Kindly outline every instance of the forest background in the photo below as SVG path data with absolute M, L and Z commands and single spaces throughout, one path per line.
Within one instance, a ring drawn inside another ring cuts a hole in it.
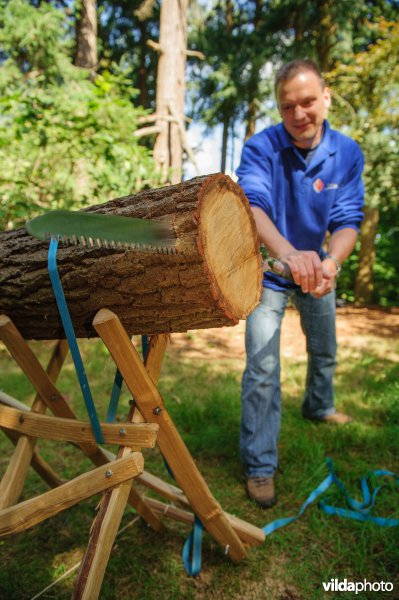
M 22 225 L 27 219 L 52 208 L 79 208 L 175 181 L 200 171 L 197 158 L 201 147 L 190 147 L 187 132 L 199 127 L 205 138 L 220 132 L 220 143 L 214 143 L 213 172 L 226 172 L 227 164 L 235 169 L 236 149 L 252 134 L 279 119 L 273 96 L 273 75 L 280 64 L 297 56 L 316 59 L 333 91 L 332 124 L 358 141 L 365 155 L 366 216 L 355 252 L 345 264 L 337 292 L 342 300 L 360 305 L 395 306 L 399 281 L 399 176 L 398 147 L 399 81 L 399 3 L 395 0 L 222 0 L 218 1 L 156 0 L 0 0 L 0 229 L 12 229 Z M 175 129 L 176 163 L 164 156 L 171 144 L 160 138 Z M 172 84 L 160 73 L 161 59 L 169 54 L 174 62 L 167 68 L 176 79 Z M 179 87 L 180 105 L 175 93 Z M 184 51 L 177 37 L 183 38 Z

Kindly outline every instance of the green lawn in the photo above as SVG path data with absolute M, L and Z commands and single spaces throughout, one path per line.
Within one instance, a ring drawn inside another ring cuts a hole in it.
M 241 364 L 238 360 L 181 359 L 173 349 L 167 353 L 159 388 L 177 426 L 216 498 L 226 510 L 258 526 L 296 513 L 308 495 L 327 474 L 324 458 L 333 457 L 337 473 L 351 494 L 360 500 L 359 478 L 367 471 L 382 468 L 399 473 L 399 340 L 378 337 L 377 333 L 369 338 L 366 348 L 341 347 L 336 382 L 337 407 L 355 416 L 357 421 L 342 428 L 309 423 L 300 417 L 300 399 L 305 373 L 304 357 L 283 357 L 283 414 L 280 444 L 280 467 L 276 480 L 279 503 L 270 511 L 261 511 L 246 499 L 238 452 Z M 342 592 L 325 594 L 322 583 L 333 579 L 353 581 L 392 582 L 395 590 L 390 594 L 368 593 L 347 594 L 343 597 L 363 599 L 377 597 L 399 598 L 399 528 L 385 528 L 327 515 L 313 504 L 298 521 L 272 534 L 261 547 L 251 549 L 246 560 L 236 566 L 228 561 L 216 543 L 205 533 L 203 545 L 203 569 L 197 578 L 189 578 L 182 567 L 181 550 L 190 529 L 167 519 L 165 531 L 158 535 L 138 520 L 118 535 L 106 573 L 100 598 L 121 600 L 211 599 L 312 599 L 342 597 Z M 31 598 L 77 563 L 81 558 L 98 501 L 97 496 L 25 532 L 0 541 L 0 599 L 19 600 Z M 112 362 L 100 341 L 86 341 L 81 346 L 96 405 L 105 414 L 114 373 Z M 90 466 L 74 446 L 39 441 L 40 452 L 63 477 L 71 478 Z M 21 400 L 31 401 L 34 392 L 5 350 L 0 345 L 0 389 Z M 59 387 L 76 411 L 84 418 L 84 411 L 72 364 L 69 357 L 60 378 Z M 398 487 L 388 478 L 377 500 L 376 514 L 399 518 Z M 42 598 L 70 599 L 74 578 L 73 573 L 45 593 Z M 157 450 L 144 451 L 146 468 L 170 481 Z M 23 499 L 46 490 L 45 486 L 32 470 L 27 477 Z M 13 447 L 4 434 L 0 434 L 0 474 L 4 472 Z M 44 364 L 52 345 L 33 343 L 33 347 Z M 124 389 L 118 413 L 122 421 L 127 409 L 129 394 Z M 342 497 L 332 487 L 328 499 L 342 506 Z M 133 509 L 126 509 L 122 526 L 136 518 Z

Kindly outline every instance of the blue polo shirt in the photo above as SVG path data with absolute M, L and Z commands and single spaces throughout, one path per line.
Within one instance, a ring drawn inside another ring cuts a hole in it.
M 363 217 L 364 189 L 361 177 L 364 163 L 363 155 L 359 145 L 350 138 L 330 128 L 329 124 L 325 120 L 323 139 L 308 164 L 293 143 L 282 123 L 276 126 L 272 126 L 251 137 L 244 146 L 240 165 L 237 170 L 238 182 L 244 191 L 251 205 L 261 208 L 269 217 L 283 236 L 298 250 L 313 250 L 321 255 L 323 242 L 327 231 L 331 233 L 349 227 L 358 230 Z M 278 290 L 286 289 L 294 285 L 271 273 L 264 274 L 263 286 Z

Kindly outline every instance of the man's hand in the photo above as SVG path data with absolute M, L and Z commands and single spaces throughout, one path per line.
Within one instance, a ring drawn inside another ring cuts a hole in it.
M 322 263 L 323 269 L 330 275 L 330 279 L 323 279 L 322 283 L 312 292 L 312 296 L 316 298 L 320 298 L 326 295 L 332 291 L 335 287 L 337 272 L 337 267 L 333 260 L 327 257 Z
M 324 267 L 317 253 L 313 251 L 293 251 L 277 258 L 287 263 L 290 268 L 294 282 L 299 285 L 304 293 L 318 294 L 320 290 L 324 290 L 324 286 L 331 285 L 331 272 Z M 325 295 L 326 292 L 320 295 Z

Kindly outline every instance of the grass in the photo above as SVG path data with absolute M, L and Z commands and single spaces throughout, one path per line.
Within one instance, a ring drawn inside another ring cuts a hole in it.
M 280 442 L 280 466 L 276 480 L 279 502 L 271 511 L 260 511 L 246 499 L 238 451 L 241 363 L 235 360 L 209 361 L 177 359 L 172 350 L 166 357 L 160 387 L 168 409 L 214 495 L 226 510 L 258 526 L 279 518 L 296 514 L 307 496 L 327 475 L 325 457 L 333 458 L 337 473 L 352 496 L 361 499 L 358 481 L 366 472 L 380 467 L 399 473 L 399 345 L 398 340 L 370 337 L 366 350 L 357 351 L 353 346 L 341 348 L 336 379 L 336 401 L 338 408 L 349 412 L 357 418 L 356 422 L 340 429 L 306 422 L 300 416 L 300 400 L 305 374 L 304 357 L 283 357 L 283 412 Z M 182 546 L 189 532 L 188 526 L 166 520 L 166 530 L 158 535 L 138 520 L 118 536 L 108 564 L 100 599 L 178 600 L 205 599 L 306 599 L 339 598 L 342 593 L 324 593 L 322 583 L 334 578 L 351 581 L 393 582 L 394 591 L 381 597 L 399 598 L 399 528 L 386 528 L 327 515 L 313 504 L 298 521 L 270 535 L 261 547 L 251 549 L 246 560 L 235 566 L 228 561 L 216 543 L 206 533 L 203 543 L 203 566 L 201 574 L 195 578 L 186 576 L 181 559 Z M 98 496 L 56 516 L 18 535 L 0 540 L 0 598 L 19 600 L 31 598 L 77 563 L 83 555 Z M 104 417 L 113 379 L 114 368 L 106 350 L 98 340 L 80 344 L 98 411 Z M 91 467 L 75 447 L 40 440 L 40 452 L 63 477 L 70 478 Z M 31 401 L 34 392 L 9 355 L 0 346 L 0 389 L 21 400 Z M 68 359 L 59 381 L 59 387 L 79 415 L 84 418 L 84 409 L 72 364 Z M 378 499 L 375 513 L 398 518 L 398 487 L 387 478 Z M 74 578 L 72 574 L 44 594 L 42 598 L 70 599 Z M 170 480 L 157 450 L 145 451 L 146 469 Z M 45 491 L 45 484 L 30 470 L 22 499 Z M 9 440 L 0 433 L 0 475 L 13 451 Z M 44 365 L 52 345 L 33 343 L 32 347 Z M 129 393 L 123 390 L 119 412 L 122 421 L 127 409 Z M 327 496 L 332 503 L 343 506 L 343 500 L 334 487 Z M 134 510 L 128 507 L 123 518 L 122 527 L 135 519 Z M 381 596 L 377 592 L 356 595 L 359 600 Z

